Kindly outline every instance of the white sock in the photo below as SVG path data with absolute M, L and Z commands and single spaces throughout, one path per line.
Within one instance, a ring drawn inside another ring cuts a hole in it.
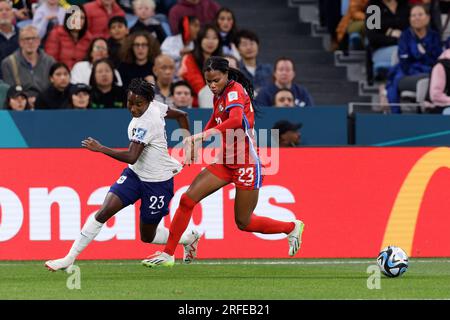
M 193 240 L 192 234 L 193 236 L 192 230 L 188 229 L 182 234 L 182 235 L 180 239 L 179 243 L 183 245 L 191 244 Z
M 99 233 L 103 225 L 104 224 L 99 222 L 94 218 L 88 220 L 83 227 L 78 238 L 75 241 L 66 257 L 70 258 L 75 260 L 77 257 L 87 246 Z
M 165 225 L 159 224 L 161 225 L 158 225 L 155 236 L 152 242 L 154 244 L 166 244 L 169 236 L 169 229 L 164 226 Z
M 169 236 L 169 229 L 164 226 L 162 224 L 158 226 L 154 239 L 152 242 L 154 244 L 166 244 Z M 184 245 L 185 244 L 190 244 L 192 241 L 192 231 L 190 230 L 186 230 L 181 237 L 179 243 Z

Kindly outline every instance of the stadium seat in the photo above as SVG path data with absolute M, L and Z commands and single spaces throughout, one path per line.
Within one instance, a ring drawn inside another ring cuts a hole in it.
M 419 103 L 421 103 L 425 102 L 426 96 L 427 96 L 430 79 L 431 78 L 425 78 L 420 80 L 419 80 L 416 85 L 416 101 Z
M 442 113 L 444 115 L 450 115 L 450 107 L 448 107 L 444 109 Z

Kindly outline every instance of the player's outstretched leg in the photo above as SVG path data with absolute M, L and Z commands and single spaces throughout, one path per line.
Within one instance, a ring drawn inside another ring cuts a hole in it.
M 83 227 L 77 240 L 73 244 L 68 254 L 64 258 L 53 260 L 46 261 L 45 265 L 49 271 L 63 270 L 69 267 L 74 263 L 76 258 L 84 249 L 97 235 L 100 231 L 103 225 L 94 218 L 87 221 Z
M 175 214 L 169 230 L 169 235 L 166 246 L 163 253 L 157 252 L 149 257 L 148 257 L 142 261 L 143 265 L 151 268 L 159 266 L 168 266 L 170 267 L 174 265 L 174 254 L 176 246 L 187 227 L 191 218 L 193 209 L 197 203 L 185 194 L 184 193 L 181 197 L 179 206 Z
M 301 239 L 304 228 L 304 224 L 301 220 L 296 220 L 292 222 L 287 222 L 276 220 L 270 218 L 257 216 L 252 214 L 258 202 L 259 190 L 236 189 L 235 208 L 235 221 L 239 229 L 248 232 L 256 232 L 265 234 L 286 233 L 289 245 L 289 255 L 291 256 L 295 255 L 300 248 L 301 244 Z
M 89 219 L 88 220 L 83 227 L 78 237 L 74 242 L 68 254 L 64 257 L 60 259 L 46 261 L 45 264 L 46 268 L 50 271 L 64 270 L 72 265 L 77 257 L 99 233 L 102 227 L 107 220 L 123 208 L 122 202 L 118 196 L 110 192 L 106 197 L 102 207 L 93 218 Z
M 169 235 L 165 249 L 162 253 L 158 252 L 146 259 L 142 261 L 142 264 L 148 267 L 169 266 L 173 266 L 174 256 L 175 249 L 187 227 L 191 218 L 193 209 L 201 200 L 229 183 L 230 182 L 217 177 L 208 170 L 203 170 L 194 180 L 186 192 L 181 197 L 180 202 L 170 226 Z M 189 263 L 195 256 L 192 254 L 197 251 L 198 240 L 201 235 L 192 234 L 193 241 L 185 248 L 185 253 L 184 262 Z

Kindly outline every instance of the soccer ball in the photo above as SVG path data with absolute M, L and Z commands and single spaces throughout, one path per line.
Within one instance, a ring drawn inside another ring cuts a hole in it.
M 408 265 L 408 257 L 406 253 L 400 248 L 395 246 L 388 246 L 382 250 L 379 254 L 377 258 L 377 263 L 383 274 L 389 277 L 396 277 L 400 276 L 407 271 Z

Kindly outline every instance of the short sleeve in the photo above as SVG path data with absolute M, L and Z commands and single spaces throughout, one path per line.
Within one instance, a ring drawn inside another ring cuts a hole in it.
M 245 103 L 245 98 L 243 90 L 239 90 L 238 88 L 233 88 L 233 89 L 229 91 L 226 95 L 225 102 L 226 100 L 225 111 L 229 112 L 231 108 L 235 107 L 239 107 L 243 109 L 244 109 Z
M 132 142 L 138 143 L 142 144 L 147 145 L 151 143 L 155 137 L 155 133 L 152 129 L 152 127 L 148 121 L 138 121 L 133 129 L 132 136 L 130 140 Z

